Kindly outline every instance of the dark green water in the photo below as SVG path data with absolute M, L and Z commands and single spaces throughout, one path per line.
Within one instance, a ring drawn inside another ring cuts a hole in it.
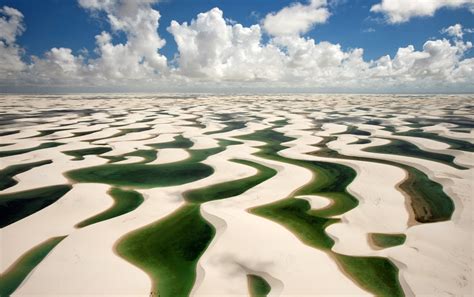
M 351 168 L 343 165 L 326 162 L 290 159 L 281 156 L 277 153 L 285 148 L 282 143 L 293 139 L 271 129 L 265 129 L 238 138 L 265 142 L 266 144 L 260 147 L 260 151 L 254 155 L 303 167 L 313 172 L 316 178 L 301 188 L 291 196 L 273 203 L 253 208 L 250 212 L 274 221 L 286 227 L 301 240 L 308 245 L 326 252 L 337 261 L 341 268 L 358 284 L 363 288 L 376 295 L 385 296 L 404 296 L 398 278 L 398 269 L 389 259 L 377 257 L 361 257 L 347 256 L 336 253 L 331 250 L 334 243 L 333 239 L 325 232 L 326 227 L 340 220 L 327 217 L 334 215 L 341 214 L 357 206 L 358 200 L 346 191 L 347 185 L 351 183 L 356 175 L 355 171 Z M 333 204 L 323 210 L 312 210 L 309 203 L 305 200 L 294 198 L 299 195 L 320 195 L 325 196 L 332 200 Z
M 64 138 L 72 138 L 77 137 L 84 136 L 95 133 L 101 131 L 101 129 L 97 130 L 88 131 L 74 132 L 70 132 L 74 135 L 73 136 L 67 137 Z M 60 139 L 65 139 L 63 138 L 62 138 Z
M 144 271 L 153 279 L 152 293 L 164 297 L 188 296 L 194 284 L 196 276 L 196 266 L 199 259 L 210 243 L 215 234 L 215 228 L 200 215 L 200 206 L 196 204 L 186 204 L 167 217 L 152 224 L 132 232 L 123 237 L 117 244 L 116 249 L 119 255 Z
M 103 137 L 85 140 L 83 141 L 88 142 L 94 142 L 99 140 L 103 140 L 107 139 L 114 138 L 122 136 L 133 133 L 142 132 L 147 131 L 153 129 L 150 127 L 145 127 L 141 128 L 132 128 L 118 129 L 121 131 L 109 136 Z M 123 125 L 110 125 L 110 127 L 114 127 L 121 126 Z
M 403 164 L 391 161 L 364 157 L 355 157 L 342 155 L 335 151 L 328 148 L 324 148 L 310 154 L 328 158 L 335 158 L 371 162 L 385 164 L 398 167 L 404 170 L 408 175 L 406 179 L 400 184 L 400 188 L 410 197 L 410 204 L 415 216 L 415 220 L 421 223 L 429 223 L 449 220 L 454 212 L 454 204 L 452 200 L 444 191 L 440 184 L 431 180 L 425 173 L 413 167 Z
M 0 194 L 0 228 L 7 226 L 28 216 L 54 203 L 68 192 L 72 187 L 69 185 L 58 185 L 54 186 L 51 186 L 24 191 L 5 194 Z
M 371 143 L 371 141 L 372 140 L 368 139 L 361 138 L 356 141 L 349 144 L 351 144 L 358 145 Z
M 147 145 L 157 149 L 174 148 L 178 148 L 187 149 L 191 148 L 193 144 L 193 142 L 187 138 L 185 138 L 181 135 L 179 135 L 175 137 L 173 141 L 161 143 L 151 144 Z
M 9 131 L 0 131 L 0 136 L 5 136 L 19 133 L 21 131 L 17 130 L 11 130 Z
M 199 163 L 194 163 L 183 162 L 179 163 L 173 163 L 156 165 L 134 164 L 125 164 L 121 165 L 109 164 L 98 166 L 79 169 L 67 172 L 66 176 L 77 182 L 88 183 L 103 183 L 119 187 L 149 188 L 180 185 L 198 180 L 209 176 L 214 172 L 213 168 L 207 165 Z
M 271 286 L 262 277 L 252 274 L 248 274 L 247 277 L 248 285 L 249 289 L 249 293 L 251 297 L 266 297 L 271 291 Z
M 415 137 L 430 139 L 448 144 L 452 150 L 453 149 L 460 150 L 470 152 L 474 152 L 474 145 L 467 141 L 459 140 L 446 137 L 436 134 L 437 133 L 425 132 L 420 129 L 415 129 L 417 130 L 412 130 L 404 132 L 399 132 L 394 134 L 397 135 Z
M 366 131 L 360 130 L 357 127 L 353 126 L 349 126 L 347 130 L 347 131 L 339 133 L 334 134 L 336 135 L 345 134 L 349 134 L 363 136 L 370 136 L 371 134 L 371 133 Z
M 111 148 L 107 147 L 94 147 L 92 148 L 88 148 L 75 150 L 63 151 L 61 152 L 63 153 L 70 156 L 75 157 L 71 160 L 77 161 L 80 160 L 84 160 L 84 156 L 91 155 L 99 155 L 103 154 L 112 150 Z
M 58 132 L 69 130 L 71 129 L 69 128 L 65 128 L 67 129 L 57 129 L 43 130 L 39 130 L 37 135 L 32 136 L 24 138 L 31 138 L 42 137 L 50 135 L 55 133 Z
M 120 155 L 116 156 L 100 156 L 103 158 L 108 159 L 110 163 L 113 163 L 123 161 L 127 159 L 127 157 L 137 156 L 138 157 L 143 158 L 143 160 L 135 163 L 133 164 L 146 164 L 154 161 L 157 157 L 158 152 L 154 149 L 149 149 L 151 150 L 135 150 L 135 151 Z
M 21 164 L 9 166 L 2 170 L 0 170 L 0 190 L 3 190 L 13 186 L 17 184 L 18 182 L 13 178 L 14 176 L 27 171 L 33 168 L 48 164 L 50 164 L 53 162 L 50 160 L 43 160 L 45 161 L 40 161 L 36 162 Z
M 22 154 L 38 150 L 55 147 L 62 145 L 63 145 L 63 143 L 53 142 L 46 142 L 34 147 L 22 149 L 13 150 L 5 151 L 0 151 L 0 158 L 3 157 L 11 156 L 15 155 Z
M 147 165 L 142 162 L 130 164 L 108 164 L 85 168 L 70 171 L 65 173 L 67 177 L 77 182 L 89 183 L 103 183 L 118 187 L 148 188 L 180 185 L 191 182 L 210 176 L 214 171 L 213 167 L 200 163 L 209 157 L 225 150 L 228 145 L 234 145 L 239 143 L 237 142 L 221 140 L 218 147 L 204 149 L 188 150 L 190 157 L 184 160 L 178 162 L 155 165 Z M 192 142 L 185 138 L 177 136 L 173 142 L 151 145 L 158 148 L 185 147 L 192 146 Z M 134 152 L 139 155 L 149 159 L 144 162 L 151 160 L 156 157 L 154 153 L 147 150 Z M 132 155 L 135 153 L 129 153 L 128 155 Z M 111 161 L 118 161 L 113 159 Z
M 369 235 L 371 240 L 377 247 L 382 248 L 387 248 L 404 244 L 406 239 L 406 235 L 404 234 L 394 234 L 374 233 L 370 233 Z
M 117 244 L 117 253 L 149 274 L 153 282 L 152 294 L 171 297 L 178 296 L 188 296 L 194 284 L 196 276 L 196 266 L 197 262 L 212 240 L 215 234 L 215 228 L 200 215 L 200 203 L 232 197 L 240 194 L 275 175 L 277 171 L 254 162 L 242 160 L 233 160 L 231 161 L 256 168 L 258 173 L 249 177 L 225 183 L 220 183 L 197 189 L 182 194 L 188 202 L 179 209 L 165 218 L 125 235 Z M 208 154 L 202 151 L 189 158 L 195 161 L 200 161 L 206 158 Z M 233 141 L 220 141 L 221 148 L 230 145 L 240 144 Z
M 219 130 L 215 131 L 207 132 L 203 134 L 207 135 L 210 135 L 224 133 L 239 129 L 245 128 L 247 123 L 244 121 L 228 121 L 230 122 L 225 122 L 226 127 L 223 128 Z
M 113 218 L 135 210 L 138 206 L 142 204 L 144 200 L 143 196 L 139 193 L 135 191 L 129 190 L 124 190 L 117 188 L 112 188 L 109 192 L 110 196 L 114 199 L 114 204 L 108 209 L 100 213 L 81 222 L 76 225 L 77 228 L 81 228 L 90 225 Z
M 276 175 L 277 171 L 257 163 L 249 161 L 234 159 L 230 161 L 253 167 L 259 171 L 256 174 L 245 178 L 234 180 L 212 185 L 203 188 L 195 189 L 182 194 L 186 201 L 196 203 L 202 203 L 213 200 L 222 199 L 239 195 L 245 192 L 249 189 Z
M 364 151 L 376 153 L 380 153 L 398 155 L 423 159 L 442 163 L 455 168 L 464 170 L 469 168 L 458 165 L 454 162 L 454 157 L 450 155 L 443 154 L 430 152 L 422 150 L 415 145 L 405 141 L 399 140 L 391 140 L 391 142 L 385 145 L 369 147 L 364 149 Z
M 32 271 L 54 248 L 58 244 L 67 236 L 55 237 L 47 240 L 25 253 L 10 267 L 0 276 L 0 296 L 9 296 L 16 290 Z

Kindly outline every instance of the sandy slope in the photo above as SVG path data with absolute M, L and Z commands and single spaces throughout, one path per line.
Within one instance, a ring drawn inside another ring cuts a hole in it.
M 67 235 L 75 232 L 75 224 L 112 205 L 112 200 L 106 193 L 110 186 L 99 184 L 79 184 L 74 186 L 72 190 L 55 203 L 34 214 L 1 229 L 2 244 L 1 263 L 3 272 L 6 269 L 24 253 L 34 246 L 52 237 Z M 90 195 L 91 191 L 95 195 Z
M 415 295 L 427 294 L 432 295 L 445 295 L 452 294 L 457 295 L 470 294 L 472 290 L 471 276 L 472 258 L 469 252 L 469 243 L 472 236 L 472 186 L 473 169 L 461 171 L 440 163 L 419 159 L 394 155 L 378 154 L 360 151 L 361 148 L 371 145 L 378 145 L 382 142 L 377 142 L 367 145 L 344 145 L 344 142 L 333 142 L 331 147 L 346 155 L 370 157 L 387 160 L 391 160 L 412 166 L 425 172 L 434 180 L 442 184 L 446 192 L 453 198 L 455 205 L 455 211 L 452 221 L 419 225 L 407 229 L 407 242 L 402 246 L 376 252 L 372 254 L 381 254 L 394 259 L 402 272 L 403 279 Z M 328 227 L 329 232 L 336 234 L 340 240 L 334 248 L 347 253 L 358 254 L 354 248 L 356 241 L 348 239 L 353 238 L 354 230 L 350 225 L 355 226 L 359 224 L 350 218 L 358 214 L 367 217 L 367 205 L 363 204 L 344 216 L 349 222 L 341 226 Z M 395 212 L 388 212 L 378 219 L 385 221 Z M 373 225 L 371 220 L 363 229 L 367 230 L 369 225 Z M 363 194 L 364 199 L 368 197 L 367 193 Z M 384 169 L 383 177 L 388 173 Z M 379 213 L 379 208 L 372 212 Z M 417 142 L 423 142 L 419 138 Z
M 12 145 L 0 147 L 0 151 L 32 147 L 48 141 L 64 142 L 62 146 L 1 158 L 0 169 L 11 165 L 46 160 L 54 162 L 17 175 L 18 184 L 1 192 L 8 193 L 69 182 L 62 174 L 68 170 L 104 164 L 108 161 L 97 156 L 86 156 L 84 160 L 76 161 L 61 152 L 101 145 L 113 148 L 103 156 L 117 156 L 141 149 L 151 149 L 147 144 L 169 142 L 179 134 L 194 141 L 193 150 L 216 147 L 219 140 L 271 127 L 273 122 L 286 119 L 289 124 L 276 130 L 298 139 L 285 144 L 288 148 L 279 153 L 287 158 L 328 161 L 328 159 L 308 155 L 324 137 L 343 133 L 327 145 L 342 154 L 394 161 L 417 168 L 442 185 L 455 202 L 456 210 L 451 221 L 427 224 L 413 224 L 407 198 L 396 188 L 406 177 L 406 173 L 398 167 L 372 162 L 331 159 L 330 161 L 352 167 L 358 174 L 347 190 L 360 201 L 357 207 L 339 217 L 342 221 L 325 229 L 336 242 L 332 250 L 347 255 L 389 257 L 400 270 L 400 280 L 407 295 L 458 296 L 472 294 L 473 243 L 472 238 L 473 215 L 472 202 L 474 171 L 473 154 L 450 149 L 446 144 L 426 139 L 392 135 L 377 125 L 363 123 L 376 117 L 383 124 L 396 126 L 398 131 L 407 131 L 413 118 L 436 118 L 445 116 L 442 106 L 454 106 L 467 98 L 436 98 L 431 101 L 414 97 L 366 96 L 293 95 L 249 96 L 203 96 L 199 99 L 175 98 L 156 99 L 156 95 L 143 95 L 137 100 L 135 95 L 89 95 L 84 94 L 51 99 L 36 97 L 5 97 L 0 106 L 15 106 L 20 119 L 11 124 L 9 130 L 20 129 L 20 133 L 0 137 L 0 142 Z M 277 175 L 238 196 L 202 204 L 201 214 L 217 228 L 217 235 L 198 263 L 198 278 L 193 291 L 193 296 L 248 296 L 246 274 L 258 274 L 273 286 L 270 296 L 346 295 L 355 296 L 368 294 L 347 277 L 327 254 L 303 244 L 295 235 L 277 223 L 249 213 L 247 209 L 285 198 L 313 178 L 308 170 L 294 165 L 261 159 L 253 155 L 263 143 L 243 140 L 241 145 L 235 145 L 203 162 L 215 168 L 215 174 L 201 180 L 175 187 L 140 190 L 145 198 L 144 204 L 130 213 L 80 229 L 74 228 L 75 224 L 108 208 L 113 203 L 107 192 L 110 186 L 102 184 L 75 184 L 72 190 L 57 202 L 30 216 L 0 230 L 1 259 L 0 266 L 3 272 L 29 249 L 50 237 L 68 235 L 32 272 L 14 295 L 23 296 L 39 295 L 48 296 L 148 296 L 151 282 L 147 274 L 114 254 L 114 246 L 122 236 L 168 215 L 184 203 L 181 194 L 185 191 L 253 175 L 257 170 L 228 160 L 239 158 L 259 163 L 277 170 Z M 457 164 L 467 166 L 470 170 L 459 170 L 441 163 L 398 155 L 379 154 L 362 151 L 367 147 L 385 144 L 389 141 L 381 138 L 403 139 L 425 150 L 453 155 Z M 386 249 L 374 249 L 367 240 L 367 233 L 406 233 L 406 244 Z M 438 124 L 422 128 L 426 131 L 474 143 L 472 134 L 451 131 L 456 125 Z M 162 149 L 153 164 L 162 164 L 183 160 L 190 155 L 183 149 Z M 245 128 L 224 133 L 206 134 L 226 127 L 222 118 L 234 117 L 247 123 Z M 349 144 L 360 138 L 368 137 L 343 134 L 352 125 L 372 133 L 370 144 Z M 299 196 L 310 202 L 313 209 L 328 206 L 328 199 L 316 196 Z M 121 130 L 147 127 L 153 129 L 95 141 L 91 145 L 87 140 L 113 136 Z M 41 130 L 55 129 L 62 125 L 72 129 L 41 137 L 33 137 Z M 50 113 L 52 100 L 57 100 L 56 109 L 67 108 L 78 113 Z M 91 134 L 73 137 L 72 132 L 97 131 Z M 140 157 L 129 157 L 123 164 L 140 161 Z M 204 129 L 189 126 L 195 122 L 207 125 Z M 466 116 L 467 110 L 458 110 L 460 116 Z M 81 113 L 86 107 L 93 112 Z

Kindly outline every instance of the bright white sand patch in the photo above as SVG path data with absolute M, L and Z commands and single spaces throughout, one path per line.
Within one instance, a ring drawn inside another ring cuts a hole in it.
M 195 99 L 184 95 L 76 94 L 56 97 L 23 95 L 2 96 L 0 106 L 19 117 L 0 131 L 21 130 L 15 134 L 0 136 L 1 151 L 32 148 L 47 142 L 59 142 L 65 145 L 0 158 L 0 170 L 12 165 L 49 160 L 53 162 L 13 176 L 18 184 L 0 192 L 6 194 L 48 186 L 73 183 L 64 176 L 66 171 L 105 164 L 109 161 L 96 155 L 86 155 L 83 160 L 75 160 L 62 151 L 102 147 L 112 149 L 100 156 L 116 157 L 142 150 L 153 150 L 152 144 L 172 142 L 178 135 L 193 141 L 192 150 L 216 148 L 221 140 L 242 142 L 204 160 L 215 172 L 206 178 L 178 186 L 138 190 L 146 199 L 137 209 L 117 217 L 78 229 L 76 224 L 109 208 L 114 201 L 107 193 L 111 186 L 98 183 L 74 184 L 73 189 L 55 203 L 0 230 L 1 259 L 0 268 L 4 271 L 29 249 L 53 236 L 66 236 L 23 282 L 14 295 L 72 296 L 149 296 L 152 281 L 146 273 L 117 255 L 113 249 L 125 235 L 165 217 L 184 205 L 183 195 L 186 191 L 255 176 L 256 168 L 230 161 L 236 159 L 251 161 L 277 170 L 276 175 L 239 195 L 202 204 L 201 213 L 216 229 L 217 234 L 198 262 L 197 277 L 191 296 L 248 296 L 247 274 L 257 274 L 272 286 L 271 296 L 348 296 L 371 295 L 352 281 L 328 254 L 305 244 L 293 233 L 278 223 L 251 213 L 251 209 L 289 197 L 314 178 L 308 169 L 283 162 L 265 159 L 254 155 L 263 148 L 264 142 L 241 140 L 234 137 L 277 126 L 273 129 L 295 139 L 282 145 L 288 148 L 279 151 L 280 155 L 289 158 L 342 164 L 353 169 L 357 174 L 346 190 L 358 200 L 358 205 L 351 210 L 335 217 L 342 219 L 324 230 L 336 241 L 332 251 L 346 255 L 387 257 L 398 267 L 400 282 L 407 296 L 468 296 L 472 294 L 472 274 L 474 247 L 472 243 L 474 216 L 472 205 L 474 170 L 473 153 L 450 148 L 447 144 L 429 139 L 393 135 L 391 131 L 409 131 L 422 124 L 421 130 L 474 143 L 474 130 L 451 123 L 459 118 L 461 123 L 472 118 L 467 107 L 455 108 L 473 100 L 472 96 L 443 97 L 433 96 L 428 97 L 380 95 L 227 95 L 223 96 L 197 95 Z M 441 185 L 454 202 L 455 210 L 451 220 L 421 225 L 414 221 L 409 198 L 398 188 L 408 175 L 401 167 L 371 161 L 359 161 L 337 158 L 324 158 L 308 154 L 327 141 L 329 137 L 335 137 L 326 145 L 341 154 L 395 162 L 416 168 Z M 462 170 L 438 162 L 398 155 L 365 152 L 364 148 L 387 144 L 391 139 L 405 140 L 426 151 L 454 156 L 456 164 L 470 168 Z M 408 237 L 403 245 L 377 250 L 368 240 L 368 233 L 403 233 Z M 157 158 L 148 165 L 159 165 L 186 160 L 191 155 L 186 148 L 157 149 Z M 313 211 L 333 205 L 328 197 L 313 195 L 297 196 L 309 202 Z M 114 164 L 124 165 L 143 161 L 143 157 L 127 156 L 125 160 Z M 246 126 L 227 132 L 218 132 L 237 122 L 244 122 Z M 40 130 L 70 129 L 39 137 Z M 129 129 L 148 129 L 120 135 L 116 134 Z M 367 138 L 371 143 L 353 144 Z M 79 137 L 73 133 L 93 132 Z M 370 132 L 371 136 L 361 135 L 360 131 Z
M 149 164 L 152 165 L 156 165 L 160 164 L 171 163 L 181 161 L 186 159 L 189 157 L 189 153 L 185 150 L 181 149 L 161 149 L 157 155 L 157 159 Z
M 327 198 L 322 196 L 310 195 L 307 195 L 303 196 L 298 196 L 295 198 L 307 200 L 310 204 L 312 209 L 323 209 L 330 205 L 331 205 L 331 200 Z
M 52 237 L 68 235 L 76 231 L 73 225 L 107 208 L 112 205 L 112 200 L 106 193 L 110 187 L 102 184 L 78 184 L 73 187 L 73 189 L 55 203 L 33 214 L 2 229 L 0 233 L 3 241 L 2 252 L 2 271 L 8 268 L 14 261 L 31 248 Z

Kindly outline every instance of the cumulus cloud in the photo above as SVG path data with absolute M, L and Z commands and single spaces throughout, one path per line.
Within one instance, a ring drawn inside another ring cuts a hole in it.
M 470 42 L 465 43 L 461 41 L 453 43 L 445 39 L 440 40 L 431 40 L 424 43 L 422 51 L 416 51 L 412 45 L 404 48 L 400 48 L 393 59 L 388 56 L 381 58 L 374 62 L 374 76 L 379 77 L 384 77 L 404 83 L 419 81 L 423 82 L 456 83 L 468 79 L 472 81 L 472 77 L 460 75 L 462 73 L 472 73 L 472 62 L 466 62 L 462 60 L 463 54 L 473 46 Z
M 286 36 L 273 39 L 272 43 L 279 47 L 284 49 L 286 61 L 285 65 L 285 75 L 282 80 L 305 84 L 309 85 L 313 84 L 324 85 L 335 83 L 334 78 L 338 76 L 338 82 L 342 82 L 350 84 L 350 80 L 355 78 L 354 73 L 360 72 L 360 75 L 368 65 L 362 59 L 363 49 L 356 49 L 344 51 L 340 45 L 327 42 L 322 42 L 316 43 L 314 39 L 295 36 Z
M 373 61 L 364 61 L 362 48 L 343 50 L 340 45 L 322 41 L 318 43 L 313 39 L 293 34 L 285 34 L 272 37 L 268 43 L 263 44 L 260 25 L 245 27 L 239 24 L 229 24 L 225 19 L 221 10 L 216 8 L 208 12 L 199 14 L 190 24 L 173 21 L 168 30 L 173 35 L 178 46 L 177 68 L 174 73 L 189 78 L 196 78 L 202 81 L 270 81 L 288 85 L 311 86 L 339 86 L 355 88 L 394 85 L 407 85 L 422 81 L 427 84 L 445 84 L 463 82 L 470 76 L 463 76 L 472 70 L 472 63 L 463 61 L 463 54 L 472 47 L 471 43 L 458 40 L 452 41 L 445 39 L 427 41 L 419 52 L 412 45 L 399 49 L 395 57 L 385 56 Z
M 32 63 L 27 67 L 28 75 L 23 74 L 20 76 L 30 84 L 39 84 L 51 86 L 58 85 L 118 85 L 135 81 L 150 82 L 158 77 L 167 70 L 167 58 L 158 52 L 166 43 L 157 33 L 160 15 L 158 11 L 154 10 L 151 5 L 157 0 L 138 0 L 134 1 L 118 0 L 79 0 L 79 5 L 94 14 L 105 14 L 113 32 L 103 32 L 95 37 L 96 41 L 96 47 L 95 52 L 98 58 L 90 58 L 80 55 L 75 55 L 71 49 L 65 48 L 53 48 L 45 53 L 43 57 L 32 57 Z M 124 32 L 126 39 L 126 43 L 113 43 L 113 34 L 117 32 Z M 17 23 L 18 28 L 22 28 L 22 18 Z
M 185 22 L 181 24 L 173 20 L 168 30 L 173 35 L 178 47 L 179 55 L 177 59 L 179 67 L 176 72 L 187 77 L 204 78 L 215 80 L 240 80 L 244 81 L 265 79 L 270 80 L 276 80 L 280 77 L 283 66 L 283 54 L 274 46 L 270 44 L 266 45 L 261 44 L 262 35 L 260 25 L 245 27 L 240 24 L 231 24 L 224 19 L 222 10 L 215 8 L 207 12 L 199 14 L 196 19 L 189 24 Z
M 464 30 L 460 23 L 441 30 L 453 39 L 428 40 L 419 51 L 412 45 L 400 48 L 394 57 L 387 55 L 375 60 L 365 61 L 363 48 L 344 49 L 341 45 L 323 41 L 317 42 L 313 39 L 301 35 L 305 29 L 294 30 L 290 33 L 273 34 L 266 42 L 263 35 L 265 23 L 251 25 L 247 27 L 225 18 L 224 14 L 218 7 L 200 14 L 189 22 L 172 21 L 167 29 L 176 41 L 178 51 L 173 62 L 169 64 L 159 51 L 165 43 L 157 34 L 159 14 L 151 5 L 155 1 L 80 0 L 80 5 L 99 16 L 106 16 L 110 23 L 112 32 L 103 32 L 96 36 L 96 58 L 90 58 L 85 50 L 81 56 L 67 48 L 53 48 L 40 57 L 32 57 L 29 65 L 21 61 L 22 50 L 16 43 L 16 37 L 24 31 L 23 16 L 16 10 L 2 8 L 0 26 L 9 29 L 0 31 L 0 62 L 0 85 L 12 83 L 40 86 L 133 86 L 140 88 L 156 89 L 165 85 L 179 88 L 183 86 L 214 87 L 282 87 L 347 90 L 386 90 L 391 88 L 430 91 L 435 87 L 466 88 L 474 84 L 474 59 L 465 59 L 465 53 L 472 48 L 472 43 L 462 39 Z M 116 31 L 125 32 L 126 43 L 113 43 L 113 36 Z M 313 2 L 305 6 L 325 7 L 326 1 Z M 8 65 L 5 55 L 19 64 L 15 67 Z
M 382 0 L 382 2 L 371 7 L 372 12 L 382 13 L 386 16 L 388 23 L 401 23 L 409 21 L 412 17 L 420 17 L 433 16 L 436 11 L 442 8 L 458 8 L 465 7 L 474 12 L 474 0 Z
M 84 59 L 81 55 L 77 56 L 73 54 L 71 49 L 65 48 L 52 48 L 41 57 L 32 56 L 32 63 L 28 65 L 27 72 L 22 74 L 20 78 L 28 85 L 57 86 L 69 86 L 82 85 L 82 83 L 87 81 L 92 83 L 94 79 L 87 70 L 87 67 L 84 63 Z
M 461 39 L 463 38 L 464 32 L 463 34 L 463 29 L 461 24 L 456 24 L 442 29 L 441 32 L 443 34 L 447 34 L 447 35 Z
M 265 30 L 272 36 L 299 35 L 307 32 L 316 24 L 326 22 L 330 15 L 327 5 L 327 0 L 311 0 L 307 5 L 296 3 L 284 8 L 277 12 L 268 14 L 264 19 L 262 23 Z
M 107 32 L 103 32 L 96 37 L 97 51 L 100 58 L 92 61 L 89 67 L 91 71 L 104 78 L 108 79 L 139 78 L 137 79 L 148 77 L 156 72 L 166 71 L 167 65 L 167 61 L 165 56 L 159 54 L 158 50 L 165 46 L 165 41 L 161 39 L 157 32 L 160 17 L 160 13 L 150 6 L 157 0 L 138 0 L 134 1 L 118 0 L 79 0 L 79 4 L 83 7 L 94 12 L 105 12 L 113 31 L 121 31 L 125 33 L 127 40 L 126 44 L 113 44 L 111 35 Z
M 24 32 L 25 28 L 23 24 L 23 14 L 16 9 L 5 6 L 0 9 L 0 79 L 7 81 L 14 78 L 17 72 L 21 71 L 25 68 L 25 64 L 22 62 L 21 57 L 23 51 L 16 43 L 16 38 Z
M 25 28 L 23 24 L 23 14 L 19 11 L 15 9 L 10 7 L 5 6 L 2 8 L 0 8 L 0 15 L 1 13 L 0 22 L 0 39 L 4 41 L 7 44 L 12 44 L 16 41 L 16 37 L 24 32 Z
M 207 12 L 199 14 L 190 24 L 173 21 L 168 30 L 174 37 L 178 46 L 177 67 L 173 73 L 178 75 L 203 81 L 241 81 L 252 82 L 266 81 L 288 83 L 320 83 L 332 81 L 335 76 L 356 78 L 355 72 L 366 67 L 362 59 L 363 49 L 358 49 L 344 52 L 340 45 L 327 42 L 316 43 L 313 39 L 292 35 L 286 35 L 272 38 L 269 43 L 263 44 L 261 28 L 258 24 L 246 28 L 240 24 L 231 24 L 226 21 L 221 10 L 215 8 Z

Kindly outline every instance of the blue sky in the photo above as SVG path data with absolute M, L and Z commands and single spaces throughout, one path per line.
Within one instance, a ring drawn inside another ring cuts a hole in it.
M 190 87 L 194 89 L 247 88 L 302 88 L 306 90 L 376 92 L 383 91 L 424 92 L 428 91 L 457 92 L 474 92 L 474 53 L 472 42 L 474 34 L 474 0 L 447 0 L 440 2 L 421 0 L 260 0 L 83 0 L 0 0 L 0 80 L 0 91 L 29 87 L 55 89 L 72 87 L 76 90 L 105 87 L 108 91 L 118 87 L 160 90 L 171 86 L 179 90 Z M 449 34 L 440 32 L 444 28 L 449 28 Z M 157 29 L 158 11 L 161 16 Z
M 306 35 L 318 41 L 328 41 L 332 43 L 339 43 L 344 49 L 360 47 L 364 49 L 365 53 L 364 57 L 369 60 L 376 59 L 385 54 L 394 55 L 399 48 L 412 44 L 417 48 L 421 48 L 425 41 L 433 37 L 437 38 L 441 37 L 440 29 L 460 22 L 465 28 L 474 28 L 474 17 L 467 9 L 441 9 L 432 17 L 425 17 L 415 18 L 406 23 L 391 25 L 381 21 L 382 15 L 370 12 L 370 7 L 380 1 L 374 0 L 352 0 L 343 2 L 335 7 L 329 20 L 326 24 L 317 25 Z M 105 30 L 110 30 L 109 24 L 102 19 L 93 17 L 74 0 L 0 0 L 0 6 L 7 5 L 18 9 L 25 15 L 26 31 L 19 39 L 19 43 L 27 50 L 28 54 L 40 56 L 53 47 L 67 47 L 76 51 L 85 48 L 92 52 L 95 47 L 95 41 L 94 36 Z M 224 11 L 224 16 L 247 26 L 257 23 L 268 13 L 276 11 L 294 2 L 285 0 L 257 0 L 166 0 L 152 6 L 161 13 L 159 33 L 166 41 L 167 45 L 159 51 L 171 59 L 176 52 L 176 44 L 170 33 L 166 29 L 172 20 L 183 22 L 192 20 L 199 13 L 218 7 Z M 115 42 L 123 42 L 124 36 L 117 33 Z M 473 34 L 468 34 L 467 39 L 472 40 Z M 473 56 L 472 50 L 466 54 Z M 366 32 L 373 28 L 375 32 Z

